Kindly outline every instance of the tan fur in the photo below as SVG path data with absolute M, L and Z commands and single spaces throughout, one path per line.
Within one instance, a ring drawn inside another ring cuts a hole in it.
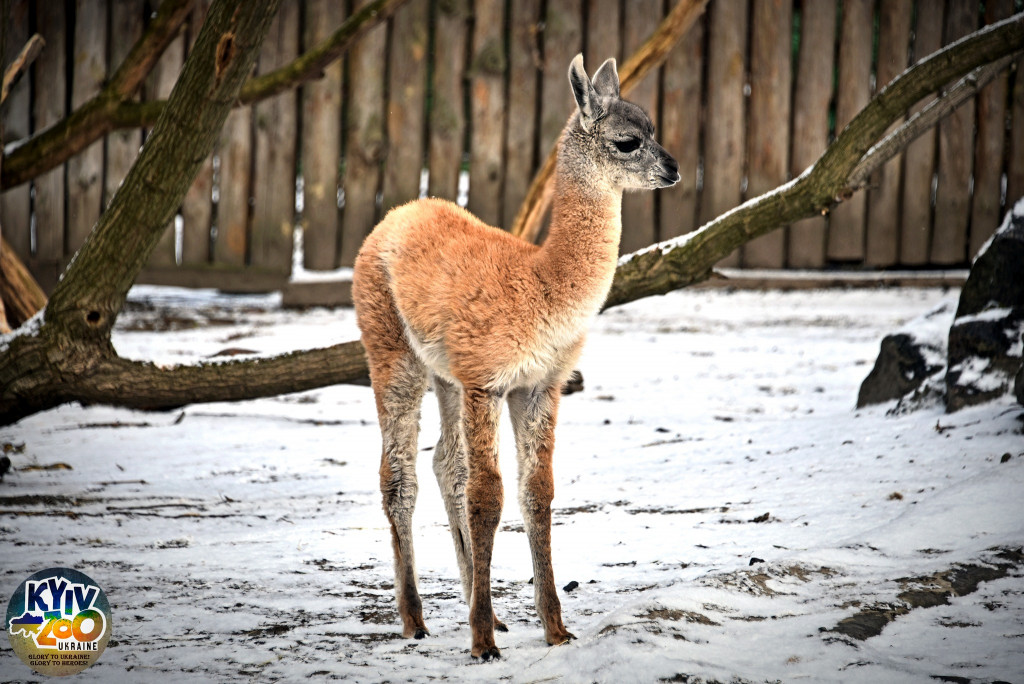
M 391 210 L 364 243 L 356 260 L 353 296 L 368 360 L 383 437 L 381 485 L 395 550 L 396 591 L 405 637 L 426 635 L 414 568 L 410 520 L 417 490 L 414 466 L 420 402 L 428 377 L 432 375 L 442 414 L 442 432 L 433 464 L 445 501 L 470 610 L 473 657 L 499 657 L 494 640 L 495 619 L 490 597 L 490 560 L 504 495 L 498 463 L 497 428 L 503 401 L 507 398 L 515 430 L 519 463 L 519 496 L 534 563 L 536 603 L 548 643 L 557 645 L 573 637 L 564 627 L 551 566 L 550 509 L 553 494 L 552 457 L 559 390 L 579 356 L 588 325 L 605 298 L 615 270 L 621 226 L 622 189 L 665 187 L 678 179 L 675 162 L 653 139 L 653 126 L 638 108 L 619 100 L 614 61 L 605 62 L 590 82 L 578 56 L 569 71 L 579 109 L 562 136 L 556 179 L 556 199 L 548 238 L 541 248 L 485 224 L 451 202 L 428 198 Z M 625 136 L 643 140 L 643 148 L 623 154 L 615 141 Z

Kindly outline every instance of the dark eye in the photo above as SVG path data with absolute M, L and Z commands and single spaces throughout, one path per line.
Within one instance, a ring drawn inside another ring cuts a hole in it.
M 641 144 L 641 140 L 635 136 L 624 140 L 614 141 L 616 148 L 623 153 L 629 153 L 639 148 Z

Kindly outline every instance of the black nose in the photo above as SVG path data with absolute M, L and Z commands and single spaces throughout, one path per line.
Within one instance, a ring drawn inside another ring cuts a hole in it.
M 662 178 L 668 185 L 672 185 L 678 182 L 682 178 L 678 172 L 679 168 L 678 163 L 672 156 L 665 154 L 660 161 L 660 163 L 664 170 L 664 174 L 660 174 Z

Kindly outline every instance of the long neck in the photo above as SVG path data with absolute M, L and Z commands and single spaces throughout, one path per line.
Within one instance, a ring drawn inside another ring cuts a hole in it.
M 598 306 L 607 294 L 617 262 L 621 229 L 621 190 L 604 187 L 600 184 L 587 182 L 589 169 L 579 168 L 579 163 L 574 163 L 573 154 L 559 154 L 556 172 L 552 217 L 549 233 L 538 255 L 544 271 L 545 279 L 554 286 L 552 294 L 576 300 L 598 300 Z

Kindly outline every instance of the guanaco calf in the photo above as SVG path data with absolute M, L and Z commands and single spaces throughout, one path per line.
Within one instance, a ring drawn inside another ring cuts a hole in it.
M 560 388 L 580 354 L 587 328 L 607 295 L 616 266 L 621 228 L 622 190 L 669 187 L 680 179 L 676 161 L 655 141 L 652 121 L 639 107 L 620 98 L 616 62 L 609 58 L 590 79 L 578 54 L 567 72 L 578 109 L 566 126 L 559 145 L 551 226 L 546 240 L 540 248 L 486 224 L 451 202 L 434 199 L 417 200 L 390 211 L 363 244 L 355 263 L 353 297 L 368 361 L 383 440 L 380 480 L 384 508 L 391 525 L 395 565 L 395 590 L 405 638 L 426 636 L 414 562 L 411 519 L 418 489 L 415 466 L 421 400 L 430 379 L 439 402 L 442 425 L 433 463 L 448 514 L 470 617 L 473 658 L 500 657 L 493 629 L 506 630 L 492 610 L 490 587 L 491 554 L 504 498 L 498 463 L 498 427 L 502 403 L 507 400 L 514 428 L 518 460 L 519 500 L 532 553 L 536 607 L 549 644 L 560 644 L 575 637 L 564 627 L 552 570 L 550 532 L 553 491 L 552 454 Z

